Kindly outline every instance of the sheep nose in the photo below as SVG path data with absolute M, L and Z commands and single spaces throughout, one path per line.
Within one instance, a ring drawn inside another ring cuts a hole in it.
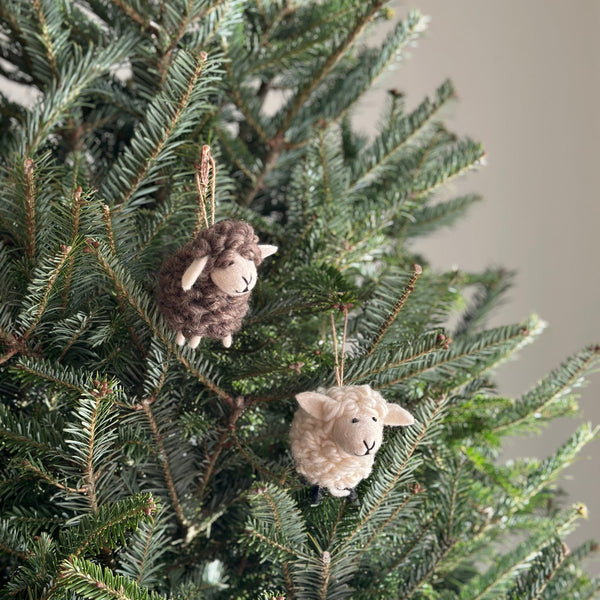
M 366 455 L 370 454 L 371 450 L 373 450 L 375 446 L 376 442 L 374 441 L 373 440 L 373 444 L 369 447 L 368 443 L 364 440 L 363 439 L 363 444 L 364 444 L 367 450 L 365 454 Z

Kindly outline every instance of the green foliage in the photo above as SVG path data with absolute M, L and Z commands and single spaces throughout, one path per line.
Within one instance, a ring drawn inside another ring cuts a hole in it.
M 478 273 L 438 272 L 411 251 L 410 241 L 456 221 L 480 198 L 471 194 L 440 202 L 436 189 L 482 163 L 482 145 L 447 131 L 439 117 L 456 95 L 449 80 L 415 107 L 406 107 L 400 91 L 393 90 L 379 129 L 370 140 L 355 132 L 351 113 L 364 94 L 426 29 L 427 17 L 408 11 L 376 48 L 365 42 L 373 25 L 392 16 L 383 1 L 145 0 L 8 0 L 0 4 L 0 74 L 22 86 L 30 101 L 26 106 L 0 96 L 0 597 L 29 600 L 206 598 L 328 600 L 385 598 L 457 600 L 597 598 L 600 584 L 588 576 L 581 562 L 597 550 L 593 541 L 569 552 L 562 541 L 587 510 L 582 505 L 561 508 L 557 477 L 598 433 L 586 423 L 546 459 L 499 462 L 499 449 L 506 436 L 529 434 L 554 418 L 577 412 L 576 390 L 598 363 L 598 345 L 582 349 L 517 400 L 496 395 L 492 369 L 539 335 L 544 324 L 535 316 L 513 325 L 489 328 L 486 320 L 508 290 L 513 274 L 497 268 Z M 189 240 L 200 219 L 194 174 L 204 143 L 216 158 L 216 216 L 249 220 L 263 242 L 279 245 L 278 253 L 263 264 L 249 312 L 230 349 L 204 339 L 197 350 L 179 347 L 156 306 L 157 273 L 165 256 Z M 335 347 L 330 318 L 339 334 L 348 315 L 344 362 L 345 384 L 368 384 L 415 414 L 414 426 L 387 431 L 371 475 L 358 486 L 356 503 L 326 496 L 317 507 L 310 506 L 309 491 L 295 471 L 287 438 L 298 392 L 334 384 Z

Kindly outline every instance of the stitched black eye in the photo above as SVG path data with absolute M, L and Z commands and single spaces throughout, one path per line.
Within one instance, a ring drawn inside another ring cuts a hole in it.
M 352 423 L 358 423 L 359 421 L 359 419 L 357 418 L 353 418 L 352 421 Z
M 234 261 L 230 261 L 227 266 L 229 267 L 234 265 Z
M 377 422 L 377 418 L 376 417 L 372 417 L 373 421 Z

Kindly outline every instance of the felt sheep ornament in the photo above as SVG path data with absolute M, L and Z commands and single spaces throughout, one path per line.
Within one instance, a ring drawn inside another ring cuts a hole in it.
M 298 472 L 313 486 L 312 504 L 316 504 L 320 500 L 323 488 L 327 488 L 333 496 L 356 498 L 355 489 L 359 482 L 370 475 L 375 455 L 382 443 L 384 426 L 404 426 L 413 424 L 414 418 L 410 413 L 396 404 L 388 403 L 379 393 L 367 385 L 357 386 L 336 386 L 314 392 L 304 392 L 296 395 L 299 407 L 295 414 L 290 431 L 291 448 Z
M 171 328 L 176 331 L 176 343 L 182 346 L 187 341 L 191 348 L 196 348 L 203 337 L 221 340 L 225 348 L 232 344 L 232 335 L 240 329 L 243 319 L 249 308 L 249 296 L 257 281 L 257 267 L 264 259 L 277 251 L 276 246 L 258 244 L 258 239 L 249 223 L 231 219 L 218 222 L 199 232 L 197 236 L 165 261 L 159 275 L 159 307 Z

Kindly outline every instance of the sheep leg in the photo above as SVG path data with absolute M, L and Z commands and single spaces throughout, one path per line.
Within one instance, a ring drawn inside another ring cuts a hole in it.
M 223 347 L 228 348 L 231 346 L 232 342 L 232 335 L 230 334 L 222 338 Z
M 357 497 L 356 487 L 352 488 L 344 488 L 350 491 L 347 497 L 347 498 L 349 502 L 354 502 L 357 500 L 358 496 Z
M 195 335 L 190 338 L 189 345 L 192 349 L 196 349 L 200 342 L 201 338 L 201 336 L 197 335 Z
M 315 507 L 320 503 L 323 497 L 323 488 L 317 485 L 316 485 L 311 488 L 310 497 L 310 506 Z
M 180 331 L 178 331 L 176 337 L 176 341 L 177 345 L 182 346 L 184 345 L 186 340 L 184 334 Z

